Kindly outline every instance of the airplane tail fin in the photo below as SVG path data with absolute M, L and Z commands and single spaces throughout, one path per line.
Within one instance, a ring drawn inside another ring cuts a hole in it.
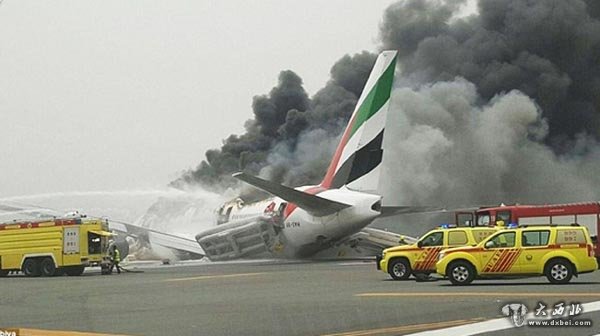
M 360 191 L 376 191 L 378 186 L 383 151 L 382 147 L 384 130 L 387 118 L 387 113 L 389 106 L 396 62 L 397 51 L 383 51 L 378 57 L 340 142 L 335 152 L 324 179 L 321 183 L 322 188 L 339 188 L 346 185 L 349 189 Z

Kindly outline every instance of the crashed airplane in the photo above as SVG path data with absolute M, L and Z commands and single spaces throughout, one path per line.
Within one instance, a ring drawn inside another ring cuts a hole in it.
M 385 231 L 366 227 L 375 219 L 387 215 L 428 211 L 433 209 L 422 207 L 401 206 L 397 207 L 382 207 L 382 197 L 378 187 L 383 153 L 384 130 L 386 125 L 396 64 L 397 51 L 384 51 L 379 55 L 333 157 L 323 180 L 319 185 L 291 188 L 240 172 L 232 175 L 236 178 L 275 196 L 266 200 L 246 205 L 241 198 L 227 203 L 218 210 L 217 226 L 197 234 L 196 239 L 210 260 L 225 260 L 258 257 L 306 258 L 321 254 L 328 257 L 361 256 L 373 256 L 384 248 L 406 242 L 412 242 L 411 238 Z M 337 251 L 333 254 L 326 254 L 328 250 Z

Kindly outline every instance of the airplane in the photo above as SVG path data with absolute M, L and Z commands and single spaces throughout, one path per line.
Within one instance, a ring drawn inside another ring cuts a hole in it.
M 396 65 L 397 51 L 383 51 L 378 57 L 321 183 L 317 185 L 292 188 L 240 172 L 232 176 L 274 196 L 265 200 L 249 204 L 240 199 L 225 203 L 218 211 L 217 226 L 196 234 L 196 239 L 209 259 L 213 261 L 265 256 L 289 258 L 308 258 L 338 247 L 337 257 L 346 255 L 338 248 L 344 244 L 360 254 L 373 255 L 386 247 L 413 242 L 413 238 L 381 230 L 366 227 L 377 218 L 395 214 L 433 211 L 439 208 L 406 206 L 392 207 L 382 207 L 382 197 L 378 187 L 383 155 L 383 141 Z

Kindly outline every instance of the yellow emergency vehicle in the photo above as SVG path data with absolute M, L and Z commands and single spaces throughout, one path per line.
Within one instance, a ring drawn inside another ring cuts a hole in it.
M 415 244 L 392 247 L 384 250 L 381 256 L 376 257 L 377 263 L 377 269 L 387 272 L 394 280 L 406 280 L 413 274 L 417 273 L 430 274 L 436 271 L 435 267 L 438 257 L 438 253 L 442 250 L 451 247 L 470 245 L 475 245 L 497 231 L 492 227 L 459 227 L 447 225 L 442 225 L 440 228 L 430 231 L 421 237 Z
M 74 276 L 82 274 L 86 266 L 102 266 L 106 269 L 110 262 L 107 255 L 109 237 L 113 235 L 108 231 L 108 225 L 105 220 L 81 218 L 53 218 L 42 220 L 14 222 L 0 224 L 0 276 L 6 276 L 12 271 L 21 271 L 27 276 L 51 276 L 65 274 Z
M 568 226 L 536 226 L 516 228 L 509 228 L 502 230 L 491 236 L 474 247 L 462 247 L 443 250 L 439 255 L 439 260 L 436 265 L 437 273 L 447 277 L 455 285 L 465 285 L 470 283 L 477 277 L 533 276 L 545 275 L 551 283 L 568 283 L 574 275 L 596 271 L 598 267 L 592 242 L 587 227 L 575 225 Z

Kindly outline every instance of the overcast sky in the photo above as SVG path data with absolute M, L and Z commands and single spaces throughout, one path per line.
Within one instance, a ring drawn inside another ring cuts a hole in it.
M 344 54 L 376 49 L 379 23 L 384 9 L 394 1 L 337 0 L 333 1 L 50 1 L 3 0 L 0 7 L 0 197 L 63 191 L 120 190 L 163 187 L 183 170 L 194 167 L 202 160 L 207 149 L 217 147 L 227 135 L 242 132 L 244 120 L 252 117 L 251 100 L 254 95 L 266 93 L 274 86 L 280 70 L 293 69 L 304 79 L 306 89 L 312 94 L 328 80 L 330 66 Z

